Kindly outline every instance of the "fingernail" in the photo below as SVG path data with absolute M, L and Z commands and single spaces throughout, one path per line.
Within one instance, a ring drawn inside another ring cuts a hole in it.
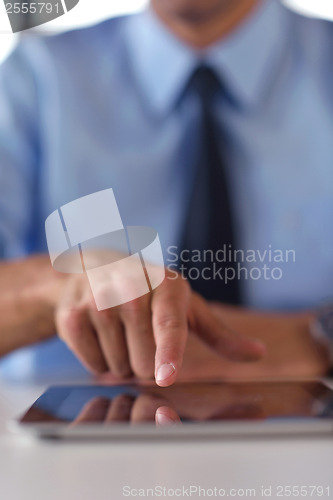
M 177 422 L 171 418 L 162 413 L 156 413 L 156 421 L 157 425 L 162 426 L 166 426 L 175 425 Z
M 156 382 L 161 383 L 159 382 L 163 382 L 169 378 L 176 370 L 176 369 L 173 363 L 168 363 L 161 365 L 158 369 L 156 375 Z

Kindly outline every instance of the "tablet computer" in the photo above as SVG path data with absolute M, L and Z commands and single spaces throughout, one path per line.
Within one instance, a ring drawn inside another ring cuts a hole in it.
M 331 434 L 333 430 L 333 391 L 323 383 L 318 381 L 246 382 L 215 382 L 179 383 L 167 388 L 161 388 L 152 383 L 114 385 L 64 386 L 50 387 L 19 420 L 10 423 L 13 430 L 23 430 L 40 437 L 75 438 L 95 438 L 126 439 L 156 437 L 198 437 L 219 436 L 228 437 L 258 435 L 270 435 Z

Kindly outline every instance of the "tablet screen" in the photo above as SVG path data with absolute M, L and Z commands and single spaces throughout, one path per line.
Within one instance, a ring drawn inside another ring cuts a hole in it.
M 165 423 L 185 423 L 214 421 L 292 419 L 333 418 L 333 391 L 320 382 L 265 382 L 249 383 L 203 382 L 176 384 L 168 388 L 160 388 L 153 384 L 131 384 L 112 386 L 67 386 L 50 388 L 39 398 L 21 420 L 22 423 L 60 422 L 78 425 L 96 423 L 112 424 L 127 422 L 133 424 L 148 422 L 156 422 L 156 414 L 161 412 Z

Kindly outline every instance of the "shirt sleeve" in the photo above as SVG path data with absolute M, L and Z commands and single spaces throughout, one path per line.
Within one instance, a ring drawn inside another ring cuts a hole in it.
M 22 44 L 20 44 L 0 67 L 0 209 L 0 259 L 16 258 L 29 253 L 29 239 L 33 230 L 34 200 L 36 200 L 37 174 L 39 160 L 38 147 L 38 104 L 35 80 Z

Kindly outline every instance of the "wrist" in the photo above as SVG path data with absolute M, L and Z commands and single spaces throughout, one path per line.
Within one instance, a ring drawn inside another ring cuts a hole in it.
M 0 356 L 4 355 L 13 350 L 32 343 L 47 339 L 54 335 L 55 331 L 54 310 L 66 275 L 62 275 L 54 271 L 47 256 L 39 255 L 16 261 L 5 261 L 0 264 L 0 270 L 2 279 L 0 283 Z
M 37 302 L 48 309 L 55 309 L 57 303 L 64 283 L 67 277 L 67 275 L 54 270 L 48 256 L 41 255 L 39 256 L 34 256 L 29 258 L 29 266 L 25 266 L 25 274 L 21 289 L 22 291 L 23 299 L 36 303 Z M 26 264 L 26 261 L 22 261 L 22 266 Z

